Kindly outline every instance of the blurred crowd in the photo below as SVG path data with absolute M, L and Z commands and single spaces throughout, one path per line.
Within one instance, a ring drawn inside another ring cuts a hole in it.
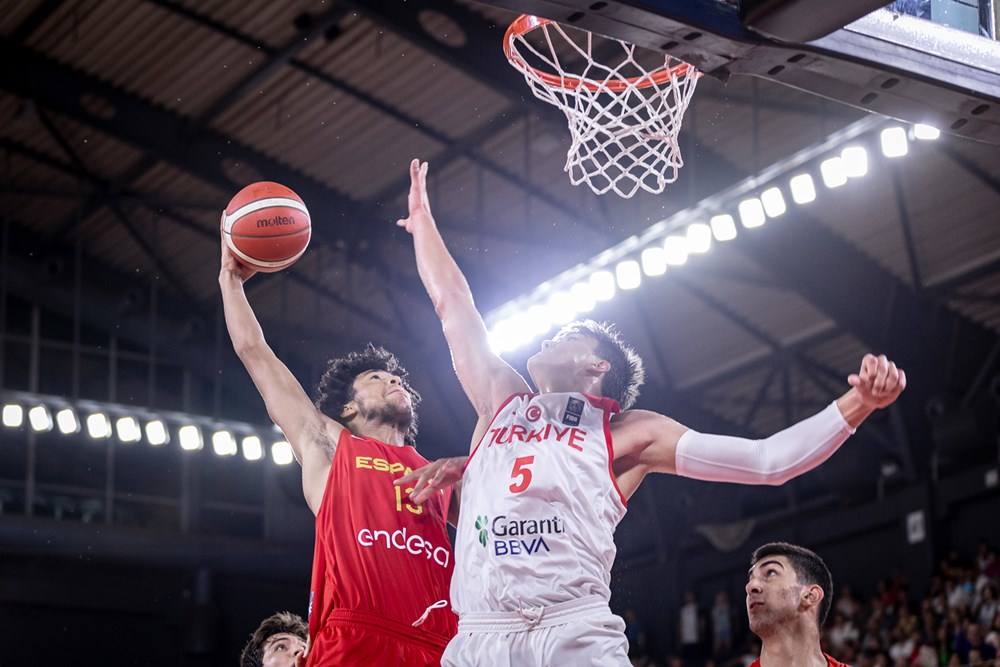
M 849 583 L 836 590 L 831 613 L 823 629 L 823 650 L 831 656 L 854 667 L 1000 667 L 1000 562 L 995 549 L 982 542 L 974 557 L 963 558 L 955 552 L 942 561 L 928 585 L 916 587 L 927 592 L 920 598 L 903 576 L 891 576 L 879 582 L 875 591 L 855 591 Z M 662 653 L 664 637 L 651 638 L 648 628 L 632 609 L 624 612 L 632 662 L 637 667 L 748 667 L 759 654 L 760 644 L 748 630 L 743 600 L 732 601 L 726 591 L 719 591 L 710 609 L 701 607 L 694 593 L 688 592 L 676 616 L 676 628 L 672 628 L 668 652 Z M 835 580 L 850 582 L 850 573 L 833 572 Z

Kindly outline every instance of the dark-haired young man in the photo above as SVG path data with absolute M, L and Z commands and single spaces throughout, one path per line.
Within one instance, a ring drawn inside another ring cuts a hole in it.
M 391 353 L 374 345 L 330 361 L 319 384 L 319 398 L 314 405 L 293 375 L 268 346 L 242 287 L 255 272 L 238 262 L 223 242 L 219 280 L 227 325 L 233 346 L 264 400 L 269 416 L 282 430 L 301 465 L 304 497 L 316 517 L 316 534 L 308 619 L 310 640 L 307 667 L 334 665 L 437 665 L 444 648 L 456 628 L 454 614 L 446 608 L 453 563 L 447 525 L 451 494 L 439 494 L 421 506 L 414 503 L 392 481 L 428 462 L 412 447 L 417 428 L 415 408 L 421 398 L 407 383 L 407 373 Z
M 302 618 L 295 614 L 286 611 L 276 613 L 264 619 L 250 637 L 241 654 L 239 667 L 296 667 L 298 659 L 305 655 L 308 638 L 308 629 Z
M 746 603 L 750 630 L 761 639 L 762 645 L 760 656 L 750 667 L 848 667 L 822 652 L 820 641 L 821 630 L 832 604 L 833 596 L 832 576 L 824 561 L 815 552 L 800 546 L 778 542 L 763 545 L 753 552 L 746 588 Z
M 533 393 L 523 378 L 491 350 L 485 327 L 465 278 L 445 246 L 431 214 L 426 189 L 426 164 L 412 161 L 408 216 L 397 223 L 413 235 L 418 271 L 441 320 L 459 380 L 479 416 L 470 457 L 438 461 L 399 480 L 414 487 L 413 502 L 418 502 L 461 477 L 463 482 L 451 601 L 459 617 L 459 632 L 444 654 L 444 665 L 572 664 L 629 665 L 623 621 L 609 612 L 610 574 L 616 551 L 612 534 L 626 511 L 626 502 L 649 472 L 671 473 L 703 480 L 756 484 L 780 484 L 813 468 L 829 458 L 870 413 L 893 402 L 905 387 L 905 375 L 884 357 L 865 356 L 858 374 L 847 378 L 851 388 L 823 412 L 760 441 L 698 433 L 659 413 L 631 409 L 643 378 L 642 362 L 612 326 L 588 321 L 567 325 L 528 360 L 528 371 L 539 393 Z

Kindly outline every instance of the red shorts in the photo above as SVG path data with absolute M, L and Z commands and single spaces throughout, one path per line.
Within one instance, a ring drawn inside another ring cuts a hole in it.
M 430 633 L 366 612 L 333 610 L 310 647 L 306 667 L 363 666 L 438 667 L 449 638 Z

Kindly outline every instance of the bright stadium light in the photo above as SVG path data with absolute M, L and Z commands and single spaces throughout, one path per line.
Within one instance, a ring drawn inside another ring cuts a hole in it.
M 937 140 L 940 136 L 940 130 L 932 125 L 918 123 L 913 126 L 914 138 L 921 140 Z
M 732 240 L 736 238 L 737 234 L 737 230 L 733 216 L 726 214 L 722 214 L 711 217 L 710 224 L 715 240 L 721 242 Z
M 593 289 L 594 296 L 597 301 L 606 301 L 613 298 L 616 290 L 615 281 L 615 276 L 609 270 L 598 270 L 590 276 L 590 285 Z
M 866 149 L 861 146 L 848 146 L 841 151 L 841 158 L 844 169 L 844 173 L 850 178 L 856 178 L 864 176 L 868 171 L 868 157 Z
M 838 156 L 823 161 L 820 166 L 821 175 L 824 183 L 827 187 L 832 189 L 842 186 L 847 183 L 848 178 L 841 158 Z
M 71 408 L 67 407 L 57 411 L 55 418 L 56 424 L 61 434 L 68 435 L 78 433 L 81 429 L 80 423 L 75 411 Z
M 544 335 L 550 331 L 553 327 L 552 320 L 545 306 L 537 304 L 530 307 L 524 315 L 524 320 L 527 326 L 527 329 L 532 338 Z
M 213 433 L 212 438 L 212 448 L 216 455 L 223 456 L 230 456 L 235 455 L 238 451 L 237 443 L 232 433 L 226 430 L 218 430 Z
M 559 325 L 568 323 L 575 318 L 577 312 L 573 309 L 571 295 L 565 291 L 558 291 L 550 296 L 547 302 L 547 307 L 550 316 L 554 324 Z
M 102 439 L 109 438 L 112 433 L 112 428 L 111 421 L 105 413 L 101 412 L 96 412 L 89 415 L 86 420 L 87 434 L 94 439 Z
M 261 441 L 259 437 L 255 435 L 243 437 L 241 445 L 243 457 L 248 461 L 255 461 L 260 460 L 263 456 L 263 449 Z
M 638 288 L 641 282 L 641 269 L 638 262 L 630 259 L 619 262 L 615 269 L 615 275 L 619 289 L 628 290 Z
M 773 218 L 779 217 L 786 212 L 786 203 L 782 191 L 777 187 L 772 187 L 763 191 L 760 198 L 763 208 L 768 217 Z
M 293 451 L 290 445 L 287 441 L 279 441 L 274 443 L 273 444 L 271 450 L 272 460 L 279 465 L 288 465 L 294 461 L 294 456 Z
M 885 157 L 892 158 L 905 156 L 908 152 L 908 142 L 906 132 L 903 127 L 895 126 L 882 130 L 880 134 L 880 143 L 882 152 Z
M 688 252 L 688 245 L 686 237 L 677 235 L 673 235 L 666 238 L 663 245 L 666 263 L 672 266 L 680 266 L 686 263 Z
M 190 424 L 179 427 L 178 434 L 179 442 L 182 449 L 190 451 L 199 450 L 203 448 L 203 441 L 201 429 L 195 425 Z
M 145 434 L 147 442 L 152 446 L 161 446 L 169 442 L 169 433 L 164 423 L 160 419 L 155 419 L 147 422 L 145 426 Z
M 24 411 L 21 405 L 15 404 L 5 404 L 3 407 L 2 416 L 3 426 L 10 428 L 17 428 L 21 427 L 24 421 Z
M 688 226 L 686 233 L 686 239 L 688 252 L 692 254 L 699 254 L 707 252 L 710 249 L 712 240 L 712 231 L 709 225 L 702 223 L 695 223 Z
M 43 405 L 37 405 L 29 409 L 28 414 L 29 423 L 34 431 L 39 432 L 45 432 L 50 431 L 53 427 L 53 421 L 51 413 L 47 407 Z
M 812 177 L 807 173 L 803 173 L 790 178 L 789 185 L 793 201 L 797 204 L 805 204 L 810 203 L 816 199 L 816 192 L 814 183 Z
M 749 198 L 739 202 L 738 209 L 742 225 L 746 228 L 755 228 L 764 224 L 766 220 L 764 209 L 760 199 L 756 198 Z
M 126 416 L 116 420 L 115 427 L 118 439 L 123 443 L 131 443 L 140 442 L 142 435 L 142 431 L 139 423 L 134 417 Z
M 577 313 L 585 313 L 594 309 L 596 302 L 591 286 L 586 282 L 579 282 L 570 287 L 570 299 L 572 306 Z
M 666 271 L 667 267 L 665 251 L 661 247 L 653 246 L 643 250 L 641 254 L 641 263 L 643 272 L 648 276 L 653 277 L 663 275 Z

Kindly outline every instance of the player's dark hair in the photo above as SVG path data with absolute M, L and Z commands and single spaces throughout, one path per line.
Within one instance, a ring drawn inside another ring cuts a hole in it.
M 587 336 L 597 341 L 596 355 L 609 362 L 610 368 L 602 380 L 602 393 L 618 402 L 622 410 L 627 410 L 634 404 L 639 394 L 639 388 L 644 383 L 645 373 L 642 360 L 632 347 L 626 343 L 615 326 L 607 322 L 597 322 L 589 319 L 571 322 L 561 329 L 560 334 L 574 333 Z
M 821 557 L 813 551 L 801 546 L 783 542 L 776 542 L 762 545 L 753 552 L 750 565 L 752 569 L 758 562 L 770 556 L 783 556 L 787 558 L 796 574 L 798 581 L 803 584 L 820 586 L 824 594 L 818 610 L 817 623 L 820 629 L 825 622 L 833 602 L 833 582 L 831 572 Z
M 305 642 L 308 640 L 308 629 L 301 616 L 286 611 L 276 613 L 264 619 L 251 635 L 240 656 L 240 667 L 261 667 L 264 654 L 264 645 L 271 636 L 284 633 L 295 635 Z
M 414 415 L 405 439 L 407 444 L 414 445 L 418 429 L 416 409 L 421 400 L 420 394 L 410 386 L 406 369 L 400 363 L 396 356 L 384 348 L 369 343 L 365 348 L 328 361 L 326 368 L 318 384 L 318 394 L 315 404 L 318 409 L 335 420 L 340 419 L 343 409 L 354 397 L 354 381 L 361 374 L 367 371 L 383 371 L 397 376 L 401 379 L 403 387 L 410 395 Z

